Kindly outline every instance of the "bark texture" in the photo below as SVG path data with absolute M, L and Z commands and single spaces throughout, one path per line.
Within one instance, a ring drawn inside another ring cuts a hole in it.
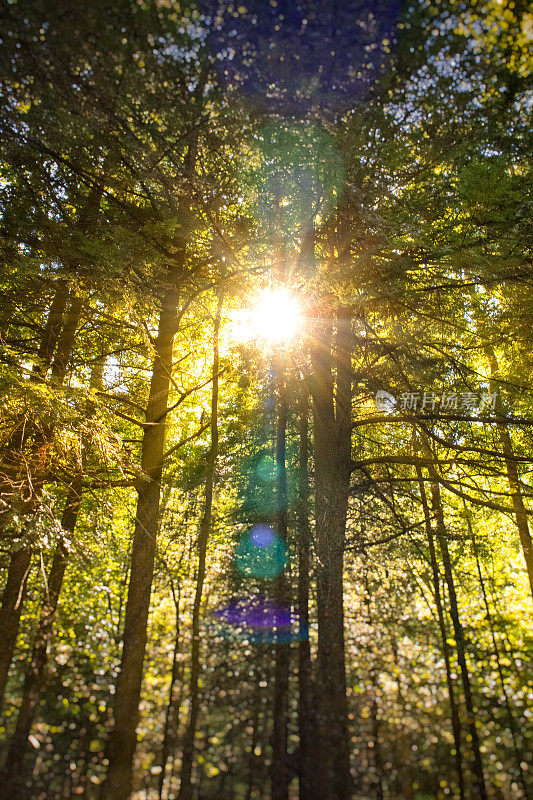
M 423 509 L 426 533 L 430 558 L 434 595 L 443 655 L 445 663 L 446 674 L 452 729 L 454 741 L 455 757 L 460 800 L 465 800 L 465 793 L 460 720 L 453 681 L 444 608 L 442 600 L 440 584 L 440 575 L 435 546 L 434 534 L 431 522 L 431 515 L 421 468 L 417 466 L 416 470 Z
M 2 598 L 2 603 L 0 611 L 0 708 L 3 701 L 10 667 L 16 642 L 27 583 L 27 577 L 30 569 L 32 552 L 31 548 L 22 546 L 11 555 L 6 584 Z
M 28 747 L 28 739 L 45 683 L 49 647 L 53 636 L 53 625 L 68 559 L 68 545 L 65 536 L 61 535 L 56 547 L 48 579 L 47 592 L 43 603 L 30 661 L 26 672 L 22 699 L 16 726 L 10 745 L 3 774 L 3 783 L 6 793 L 14 800 L 24 800 L 27 796 L 27 763 L 25 757 Z M 62 516 L 61 525 L 66 534 L 71 536 L 75 529 L 81 498 L 81 480 L 78 480 L 70 489 Z
M 311 556 L 310 552 L 311 532 L 309 521 L 309 409 L 308 386 L 307 381 L 302 381 L 299 414 L 299 454 L 298 477 L 299 490 L 298 509 L 298 606 L 300 629 L 303 634 L 298 646 L 298 685 L 299 689 L 298 710 L 299 744 L 299 800 L 313 800 L 315 788 L 315 739 L 316 723 L 312 693 L 312 674 L 310 644 L 308 633 L 309 623 L 309 600 Z
M 20 620 L 26 589 L 26 582 L 31 562 L 32 548 L 29 542 L 18 547 L 11 557 L 8 572 L 8 576 L 0 611 L 0 709 L 3 703 L 8 675 L 18 634 Z M 18 474 L 22 460 L 21 451 L 25 443 L 25 439 L 31 436 L 29 460 L 32 475 L 30 493 L 24 498 L 22 486 L 17 503 L 7 502 L 9 515 L 16 510 L 21 514 L 29 514 L 34 508 L 46 478 L 47 468 L 46 452 L 53 435 L 54 426 L 51 421 L 46 422 L 42 429 L 36 430 L 30 421 L 28 425 L 22 426 L 15 433 L 14 439 L 10 443 L 9 463 L 2 476 L 7 475 L 4 490 L 11 491 L 18 481 Z M 42 347 L 43 357 L 40 362 L 41 373 L 45 368 L 44 354 L 51 358 L 56 345 L 61 354 L 59 362 L 57 353 L 51 365 L 57 381 L 62 382 L 65 376 L 70 349 L 73 345 L 81 307 L 77 297 L 73 302 L 77 312 L 72 314 L 72 305 L 62 331 L 58 332 L 59 310 L 64 307 L 63 288 L 59 303 L 52 302 L 49 317 L 54 317 L 53 324 L 45 326 L 46 344 Z M 2 525 L 7 524 L 7 513 L 2 521 Z M 52 340 L 56 343 L 52 347 Z
M 206 572 L 206 564 L 207 548 L 212 526 L 212 518 L 213 496 L 218 448 L 219 342 L 219 335 L 222 305 L 222 296 L 218 301 L 214 326 L 212 373 L 211 419 L 211 442 L 206 464 L 205 497 L 204 510 L 200 526 L 198 542 L 198 570 L 193 608 L 192 621 L 191 671 L 189 691 L 190 699 L 190 710 L 183 748 L 180 793 L 180 800 L 191 800 L 193 794 L 192 771 L 194 756 L 194 746 L 201 696 L 199 691 L 200 663 L 200 615 Z
M 450 605 L 450 614 L 452 621 L 457 651 L 457 657 L 461 673 L 473 756 L 472 768 L 474 775 L 474 784 L 472 788 L 472 800 L 487 800 L 487 794 L 474 706 L 469 672 L 466 660 L 466 652 L 464 632 L 460 619 L 452 567 L 447 541 L 447 536 L 439 484 L 431 483 L 431 495 L 436 521 L 437 538 L 441 552 Z
M 514 458 L 514 451 L 511 437 L 504 421 L 504 416 L 501 402 L 497 397 L 496 410 L 502 421 L 498 426 L 498 432 L 503 451 L 515 518 L 528 575 L 531 591 L 533 595 L 533 541 L 528 520 L 528 514 L 524 503 L 521 484 L 516 462 Z M 489 360 L 491 375 L 491 391 L 497 391 L 497 385 L 496 380 L 499 373 L 499 366 L 494 350 L 490 347 L 486 347 L 486 353 Z
M 338 317 L 335 341 L 336 392 L 334 388 L 332 349 L 332 324 L 330 319 L 324 318 L 317 321 L 314 346 L 311 352 L 312 378 L 313 441 L 314 446 L 316 534 L 317 566 L 319 694 L 320 704 L 319 721 L 320 743 L 323 764 L 319 798 L 323 800 L 346 800 L 351 796 L 347 731 L 346 681 L 344 653 L 343 560 L 351 467 L 351 341 L 350 318 L 340 313 Z
M 130 795 L 133 759 L 136 746 L 136 733 L 147 632 L 147 626 L 159 521 L 161 482 L 164 452 L 168 398 L 171 380 L 174 337 L 177 329 L 179 293 L 176 280 L 165 292 L 162 300 L 149 395 L 145 416 L 141 461 L 142 478 L 138 487 L 138 498 L 132 549 L 130 578 L 125 616 L 121 666 L 114 706 L 114 726 L 108 744 L 109 771 L 101 793 L 103 800 L 126 800 Z

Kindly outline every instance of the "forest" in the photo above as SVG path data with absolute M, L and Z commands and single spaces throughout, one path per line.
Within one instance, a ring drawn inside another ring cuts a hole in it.
M 0 412 L 0 800 L 533 800 L 533 215 L 533 10 L 519 0 L 4 0 L 0 32 Z

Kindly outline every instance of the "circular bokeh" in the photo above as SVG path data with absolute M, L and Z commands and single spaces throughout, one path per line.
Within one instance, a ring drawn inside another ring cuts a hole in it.
M 275 533 L 271 527 L 267 525 L 258 524 L 253 527 L 250 533 L 250 538 L 256 547 L 269 547 L 273 542 L 275 537 Z
M 246 577 L 273 579 L 280 575 L 287 563 L 288 557 L 286 546 L 272 528 L 266 525 L 258 525 L 253 527 L 251 531 L 243 536 L 237 546 L 235 553 L 235 565 Z
M 264 483 L 274 482 L 279 475 L 280 469 L 274 457 L 269 455 L 264 455 L 257 464 L 256 471 L 257 475 Z

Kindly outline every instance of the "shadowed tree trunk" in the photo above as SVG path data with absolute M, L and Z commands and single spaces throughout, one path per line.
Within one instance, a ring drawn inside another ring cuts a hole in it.
M 212 525 L 212 512 L 216 465 L 218 454 L 218 412 L 219 376 L 219 335 L 222 305 L 222 295 L 219 295 L 214 323 L 212 375 L 211 420 L 211 441 L 206 464 L 205 497 L 204 513 L 201 521 L 198 542 L 198 569 L 192 618 L 191 672 L 189 689 L 190 703 L 189 717 L 184 739 L 179 800 L 192 800 L 193 786 L 191 781 L 194 756 L 194 743 L 201 697 L 199 690 L 200 664 L 200 615 L 206 571 L 207 547 Z
M 82 497 L 82 485 L 83 473 L 79 473 L 73 480 L 68 492 L 61 521 L 62 533 L 57 542 L 47 583 L 47 589 L 40 616 L 30 661 L 26 671 L 22 700 L 18 714 L 16 727 L 12 738 L 4 771 L 4 780 L 14 800 L 22 800 L 26 795 L 25 784 L 29 777 L 25 768 L 25 756 L 28 746 L 28 738 L 42 694 L 46 676 L 48 653 L 53 636 L 53 625 L 68 560 L 69 550 L 69 541 L 73 538 Z M 101 389 L 102 382 L 103 358 L 95 361 L 91 372 L 90 388 L 94 390 Z M 95 408 L 93 402 L 89 401 L 85 406 L 88 419 L 94 415 Z
M 505 703 L 506 713 L 509 726 L 513 741 L 515 758 L 525 799 L 529 800 L 530 794 L 522 765 L 523 760 L 518 743 L 519 730 L 512 712 L 512 707 L 507 688 L 501 660 L 500 651 L 496 638 L 494 625 L 486 591 L 484 578 L 483 577 L 476 538 L 469 513 L 466 509 L 465 503 L 465 516 L 476 562 L 477 571 L 484 603 L 487 622 L 490 630 L 494 653 L 496 657 L 498 674 L 501 688 Z
M 311 541 L 311 531 L 309 521 L 309 433 L 308 428 L 309 412 L 308 383 L 304 380 L 301 384 L 301 390 L 299 416 L 299 473 L 298 477 L 299 489 L 298 516 L 298 597 L 299 624 L 302 635 L 298 648 L 298 675 L 299 697 L 298 715 L 299 735 L 299 794 L 300 800 L 313 800 L 315 787 L 315 721 L 311 682 L 312 678 L 310 644 L 308 633 L 309 627 L 309 592 L 311 561 L 310 547 Z
M 431 517 L 421 468 L 417 465 L 416 470 L 424 516 L 425 526 L 428 543 L 435 601 L 437 613 L 443 655 L 445 663 L 446 677 L 455 750 L 455 760 L 460 796 L 461 800 L 465 800 L 464 778 L 461 739 L 461 727 L 458 707 L 456 702 L 447 636 L 445 617 L 440 588 L 440 576 L 435 547 L 433 529 L 431 523 Z
M 0 709 L 3 702 L 8 675 L 18 632 L 26 587 L 26 582 L 31 562 L 31 548 L 22 546 L 16 549 L 11 557 L 0 612 Z M 68 290 L 64 281 L 59 281 L 48 313 L 36 359 L 29 380 L 34 380 L 45 372 L 50 366 L 61 329 L 68 296 Z M 5 487 L 8 491 L 13 482 L 8 478 L 18 460 L 17 456 L 22 446 L 26 427 L 23 419 L 16 429 L 5 447 L 6 453 L 0 479 L 8 481 Z M 2 528 L 5 520 L 2 520 Z
M 487 795 L 474 707 L 469 673 L 466 661 L 465 639 L 462 625 L 460 620 L 454 579 L 447 541 L 447 535 L 439 485 L 432 482 L 431 487 L 432 503 L 436 519 L 437 538 L 441 552 L 450 604 L 450 615 L 452 620 L 457 650 L 457 656 L 462 678 L 468 722 L 472 745 L 473 759 L 473 770 L 475 778 L 472 794 L 473 800 L 487 800 Z
M 11 558 L 0 614 L 0 709 L 3 703 L 6 685 L 17 637 L 26 588 L 26 581 L 31 562 L 32 548 L 29 544 L 18 548 Z M 62 383 L 65 377 L 83 302 L 75 296 L 66 315 L 63 328 L 57 342 L 57 351 L 52 365 L 52 375 L 57 383 Z M 21 503 L 20 513 L 29 515 L 35 507 L 46 479 L 47 462 L 37 467 L 31 481 L 31 495 Z M 47 447 L 53 435 L 54 427 L 50 421 L 43 429 L 35 432 L 30 456 Z M 46 352 L 50 354 L 52 334 L 49 330 L 47 348 Z M 20 451 L 24 444 L 22 433 L 16 447 Z M 41 371 L 45 363 L 41 360 Z M 59 313 L 56 307 L 54 315 Z
M 28 745 L 28 738 L 41 697 L 44 683 L 49 648 L 53 635 L 53 625 L 68 559 L 68 545 L 65 536 L 61 535 L 56 547 L 48 579 L 47 593 L 42 608 L 30 662 L 26 671 L 22 700 L 17 719 L 16 727 L 10 745 L 3 773 L 3 785 L 5 790 L 13 800 L 23 800 L 26 796 L 26 783 L 29 777 L 25 768 L 25 756 Z M 72 536 L 74 532 L 81 500 L 81 479 L 77 479 L 68 494 L 60 526 L 66 534 Z
M 30 380 L 34 380 L 43 375 L 51 364 L 53 380 L 58 384 L 64 381 L 75 340 L 75 336 L 83 305 L 82 301 L 74 291 L 68 292 L 67 285 L 61 280 L 58 284 L 47 318 L 37 355 L 38 359 L 32 370 Z M 25 544 L 15 552 L 9 567 L 8 577 L 0 611 L 0 708 L 2 707 L 9 670 L 17 638 L 26 586 L 25 585 L 31 561 L 31 546 Z M 77 229 L 89 235 L 96 231 L 104 187 L 99 183 L 95 183 L 90 191 L 85 205 L 76 224 Z M 7 488 L 18 471 L 19 456 L 24 442 L 24 426 L 21 425 L 9 447 L 7 470 L 3 466 L 0 478 Z M 20 513 L 29 514 L 34 507 L 46 478 L 47 463 L 32 478 L 31 500 L 22 505 Z M 49 424 L 36 434 L 31 450 L 31 455 L 46 447 L 53 434 L 53 425 Z M 7 524 L 4 511 L 0 524 L 3 528 Z M 65 313 L 69 295 L 72 299 L 69 310 Z M 7 514 L 11 513 L 10 503 L 7 503 Z M 4 485 L 0 491 L 4 493 Z
M 160 497 L 167 419 L 167 407 L 171 381 L 174 339 L 178 324 L 179 282 L 181 271 L 179 267 L 168 273 L 169 285 L 162 298 L 157 337 L 154 344 L 155 353 L 143 433 L 141 461 L 142 477 L 137 488 L 138 498 L 132 549 L 130 577 L 125 615 L 122 658 L 114 706 L 114 725 L 108 744 L 109 768 L 107 778 L 102 787 L 101 797 L 105 800 L 126 800 L 130 793 L 132 765 L 136 744 L 136 733 L 147 632 L 147 624 L 159 523 Z
M 13 553 L 10 560 L 6 585 L 4 590 L 0 612 L 0 704 L 3 700 L 8 676 L 18 633 L 21 613 L 27 586 L 27 577 L 30 569 L 32 552 L 30 547 L 22 546 Z
M 322 776 L 319 796 L 324 800 L 346 800 L 351 796 L 347 728 L 346 684 L 344 648 L 343 595 L 343 558 L 351 467 L 351 333 L 350 318 L 339 312 L 335 339 L 336 361 L 336 394 L 334 400 L 333 369 L 331 350 L 332 322 L 326 318 L 316 321 L 315 342 L 311 352 L 312 376 L 313 441 L 314 445 L 317 569 L 318 595 L 318 646 L 319 678 L 318 686 L 320 709 L 319 729 L 322 758 Z
M 501 422 L 497 425 L 500 441 L 502 446 L 517 528 L 519 532 L 520 540 L 528 575 L 531 591 L 533 595 L 533 541 L 529 527 L 528 516 L 524 503 L 520 479 L 514 455 L 514 451 L 511 437 L 505 423 Z M 493 349 L 489 345 L 485 350 L 489 360 L 491 375 L 491 392 L 497 391 L 496 379 L 499 372 L 499 365 Z M 501 403 L 497 396 L 496 409 L 498 416 L 504 417 Z
M 273 721 L 272 736 L 271 795 L 272 800 L 288 800 L 288 790 L 290 778 L 287 747 L 288 735 L 288 707 L 290 642 L 279 641 L 275 644 L 274 653 L 275 666 L 274 673 Z M 286 435 L 288 413 L 283 354 L 277 353 L 275 367 L 277 384 L 278 410 L 276 425 L 276 501 L 277 505 L 276 520 L 277 534 L 286 546 L 288 533 L 287 506 Z M 287 576 L 284 571 L 275 579 L 274 596 L 276 604 L 285 609 L 290 609 L 290 588 Z
M 53 356 L 58 340 L 63 322 L 63 318 L 69 295 L 67 283 L 63 280 L 58 280 L 55 291 L 44 328 L 39 348 L 37 354 L 37 360 L 32 369 L 32 376 L 41 375 L 47 371 L 52 361 Z

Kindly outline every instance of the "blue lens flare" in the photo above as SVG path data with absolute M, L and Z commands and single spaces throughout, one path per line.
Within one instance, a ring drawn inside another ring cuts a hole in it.
M 259 524 L 253 527 L 250 533 L 250 538 L 254 545 L 258 547 L 268 547 L 273 543 L 276 536 L 275 532 L 269 525 Z
M 212 612 L 213 617 L 216 621 L 216 633 L 226 638 L 261 644 L 280 644 L 308 640 L 308 625 L 301 623 L 299 615 L 293 611 L 272 601 L 261 598 L 240 598 L 232 601 L 223 607 Z
M 273 579 L 280 575 L 287 563 L 288 557 L 286 546 L 273 529 L 265 525 L 257 525 L 241 539 L 237 546 L 235 553 L 235 565 L 245 576 L 258 578 Z
M 263 456 L 257 465 L 256 472 L 261 481 L 266 482 L 264 483 L 273 482 L 278 477 L 280 470 L 279 466 L 273 456 Z

